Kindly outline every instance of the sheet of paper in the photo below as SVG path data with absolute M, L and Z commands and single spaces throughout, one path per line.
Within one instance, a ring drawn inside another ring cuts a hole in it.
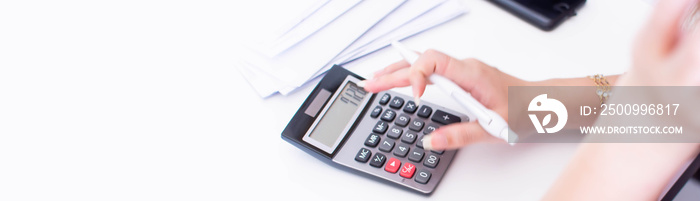
M 362 48 L 351 56 L 344 59 L 339 59 L 335 64 L 342 64 L 347 63 L 390 45 L 391 42 L 395 40 L 402 40 L 449 21 L 462 15 L 468 12 L 467 6 L 460 1 L 456 0 L 449 0 L 423 16 L 401 27 L 390 34 L 382 36 L 381 38 L 376 39 L 373 43 Z
M 330 1 L 323 5 L 313 12 L 313 14 L 306 17 L 304 19 L 276 38 L 255 43 L 250 46 L 267 57 L 274 57 L 292 47 L 323 28 L 328 25 L 358 4 L 362 0 L 343 0 L 341 1 Z
M 451 20 L 464 14 L 468 11 L 467 7 L 459 1 L 455 0 L 448 0 L 440 5 L 417 18 L 394 30 L 390 33 L 374 39 L 372 42 L 362 47 L 348 53 L 343 57 L 337 57 L 314 75 L 319 76 L 323 74 L 335 64 L 345 64 L 388 46 L 389 46 L 392 41 L 405 39 L 436 26 Z M 285 95 L 294 90 L 291 88 L 286 88 L 280 91 L 281 94 Z
M 274 34 L 275 38 L 278 38 L 287 33 L 295 29 L 296 27 L 307 19 L 311 17 L 314 13 L 327 4 L 331 0 L 318 0 L 313 3 L 307 6 L 307 8 L 296 17 L 293 18 L 288 22 L 280 26 L 280 28 L 275 31 Z
M 397 1 L 395 9 L 385 9 L 386 15 L 378 18 L 373 25 L 365 25 L 363 32 L 357 31 L 355 39 L 351 40 L 349 36 L 331 36 L 323 40 L 314 39 L 318 33 L 330 32 L 319 30 L 310 36 L 309 41 L 303 40 L 282 53 L 277 57 L 291 53 L 302 56 L 297 59 L 288 59 L 283 67 L 277 66 L 264 66 L 283 63 L 279 58 L 270 59 L 260 52 L 246 50 L 239 54 L 244 59 L 238 67 L 240 72 L 261 97 L 265 98 L 278 92 L 284 95 L 291 93 L 302 85 L 323 74 L 334 64 L 340 64 L 350 62 L 387 46 L 394 40 L 402 40 L 462 15 L 468 10 L 459 0 L 441 0 L 437 1 L 425 0 L 409 0 L 405 1 Z M 365 1 L 360 3 L 321 29 L 325 29 L 339 22 L 356 27 L 357 17 L 352 20 L 343 21 L 343 16 L 349 15 L 358 16 L 355 12 L 363 14 L 367 12 L 367 7 L 374 7 Z M 302 75 L 306 73 L 314 72 L 308 77 L 296 79 L 284 79 L 285 76 Z M 338 42 L 338 37 L 345 39 L 343 44 Z M 325 51 L 329 54 L 318 54 L 319 51 Z M 324 58 L 326 58 L 326 62 L 318 62 Z M 334 54 L 330 54 L 330 49 L 334 50 Z M 358 8 L 365 11 L 358 12 Z M 307 44 L 310 40 L 314 43 Z M 318 49 L 310 48 L 314 46 Z M 336 48 L 326 48 L 331 46 Z
M 270 75 L 281 82 L 286 86 L 297 87 L 301 85 L 314 75 L 315 72 L 329 62 L 350 44 L 355 41 L 364 33 L 379 21 L 404 2 L 404 0 L 367 0 L 362 2 L 352 9 L 344 14 L 333 22 L 299 44 L 275 57 L 270 59 L 259 53 L 254 51 L 245 51 L 243 57 L 247 62 Z
M 446 0 L 411 0 L 413 1 L 408 1 L 381 21 L 354 43 L 335 58 L 334 61 L 343 60 L 338 58 L 343 58 L 347 59 L 353 53 L 382 37 L 393 32 L 397 29 L 418 18 L 423 16 L 424 14 L 442 4 Z

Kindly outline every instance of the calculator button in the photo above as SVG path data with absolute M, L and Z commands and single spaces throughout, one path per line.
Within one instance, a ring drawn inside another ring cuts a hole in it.
M 417 114 L 420 117 L 427 118 L 431 115 L 432 111 L 432 108 L 424 105 L 420 107 Z
M 407 116 L 403 114 L 399 116 L 395 123 L 397 125 L 403 127 L 407 126 L 410 120 L 410 117 Z
M 401 163 L 398 159 L 394 158 L 391 158 L 387 161 L 387 165 L 385 166 L 385 170 L 392 173 L 396 173 L 401 165 Z
M 387 136 L 394 139 L 398 139 L 401 135 L 403 131 L 401 128 L 395 126 L 391 128 L 388 133 Z
M 422 184 L 426 184 L 429 180 L 431 176 L 431 173 L 429 171 L 422 169 L 424 170 L 419 170 L 416 175 L 415 181 Z
M 403 110 L 404 112 L 409 113 L 411 114 L 415 112 L 418 108 L 414 101 L 407 101 L 407 102 Z
M 355 158 L 355 160 L 363 163 L 367 162 L 371 156 L 371 151 L 365 148 L 361 148 L 358 152 Z
M 394 142 L 393 141 L 383 140 L 381 144 L 379 146 L 379 150 L 386 152 L 390 152 L 394 146 Z
M 432 153 L 435 153 L 441 155 L 444 153 L 444 150 L 431 150 Z
M 418 119 L 414 119 L 416 120 L 413 120 L 409 126 L 409 129 L 415 131 L 419 131 L 423 128 L 424 124 L 424 122 Z
M 364 144 L 367 146 L 372 147 L 376 147 L 381 139 L 378 134 L 370 134 L 366 140 Z
M 410 149 L 408 146 L 404 145 L 399 145 L 396 147 L 398 148 L 393 151 L 394 155 L 401 157 L 405 157 L 408 153 Z
M 423 133 L 425 134 L 429 134 L 436 130 L 438 130 L 436 129 L 440 127 L 434 124 L 428 124 L 425 129 Z
M 401 169 L 400 176 L 407 178 L 412 178 L 415 172 L 416 166 L 410 163 L 405 163 Z
M 405 143 L 412 144 L 414 143 L 417 137 L 417 134 L 409 132 L 405 133 L 401 139 L 401 141 Z
M 382 107 L 380 106 L 376 106 L 372 111 L 370 115 L 371 117 L 376 118 L 380 115 L 382 111 Z
M 441 110 L 437 110 L 431 119 L 432 120 L 442 124 L 447 125 L 452 123 L 461 122 L 461 118 L 455 115 L 445 112 Z
M 386 105 L 389 101 L 391 99 L 391 95 L 390 95 L 387 93 L 386 93 L 380 98 L 379 103 L 379 104 L 384 105 Z
M 425 152 L 421 149 L 416 149 L 412 151 L 411 152 L 408 157 L 409 160 L 416 162 L 420 162 L 422 160 L 424 153 Z
M 389 106 L 395 109 L 399 109 L 403 106 L 404 102 L 404 99 L 403 99 L 399 97 L 394 97 L 390 103 Z
M 387 131 L 388 127 L 388 123 L 383 121 L 378 121 L 373 130 L 373 132 L 381 134 L 383 134 Z
M 382 166 L 386 160 L 386 156 L 380 153 L 376 153 L 370 162 L 370 165 L 378 168 Z
M 395 112 L 392 110 L 386 110 L 381 117 L 382 120 L 389 122 L 393 121 L 396 116 L 396 112 Z
M 417 147 L 422 148 L 423 148 L 423 137 L 425 136 L 421 136 L 418 138 L 418 142 L 416 144 Z
M 434 168 L 436 167 L 438 163 L 440 158 L 436 155 L 431 153 L 432 154 L 428 154 L 425 159 L 423 164 L 427 167 Z

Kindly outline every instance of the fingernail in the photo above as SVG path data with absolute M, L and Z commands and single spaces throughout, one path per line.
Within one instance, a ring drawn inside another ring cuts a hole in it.
M 416 96 L 414 96 L 414 101 L 416 106 L 420 105 L 420 97 Z
M 432 139 L 431 135 L 426 135 L 425 137 L 424 135 L 422 142 L 423 146 L 426 151 L 431 150 L 433 150 L 431 141 L 431 137 Z
M 366 86 L 366 82 L 364 79 L 363 81 L 357 82 L 357 86 L 365 88 L 364 87 Z

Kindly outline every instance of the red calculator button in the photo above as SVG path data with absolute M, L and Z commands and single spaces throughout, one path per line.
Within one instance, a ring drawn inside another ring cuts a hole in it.
M 388 161 L 386 167 L 385 165 L 385 170 L 392 173 L 396 173 L 401 165 L 401 163 L 398 159 L 394 158 L 390 158 Z
M 415 172 L 415 165 L 414 165 L 410 163 L 405 163 L 403 167 L 401 169 L 400 176 L 411 179 Z

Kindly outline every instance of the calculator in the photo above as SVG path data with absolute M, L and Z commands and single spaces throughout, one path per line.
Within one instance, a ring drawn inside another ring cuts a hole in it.
M 350 168 L 370 177 L 376 177 L 421 193 L 428 194 L 433 192 L 445 174 L 457 150 L 435 151 L 427 151 L 423 149 L 422 142 L 423 137 L 441 126 L 470 120 L 467 116 L 446 108 L 423 101 L 418 105 L 408 96 L 396 92 L 388 91 L 375 94 L 367 92 L 356 84 L 363 78 L 337 65 L 331 68 L 311 93 L 288 124 L 281 135 L 283 139 L 327 163 L 340 168 Z

